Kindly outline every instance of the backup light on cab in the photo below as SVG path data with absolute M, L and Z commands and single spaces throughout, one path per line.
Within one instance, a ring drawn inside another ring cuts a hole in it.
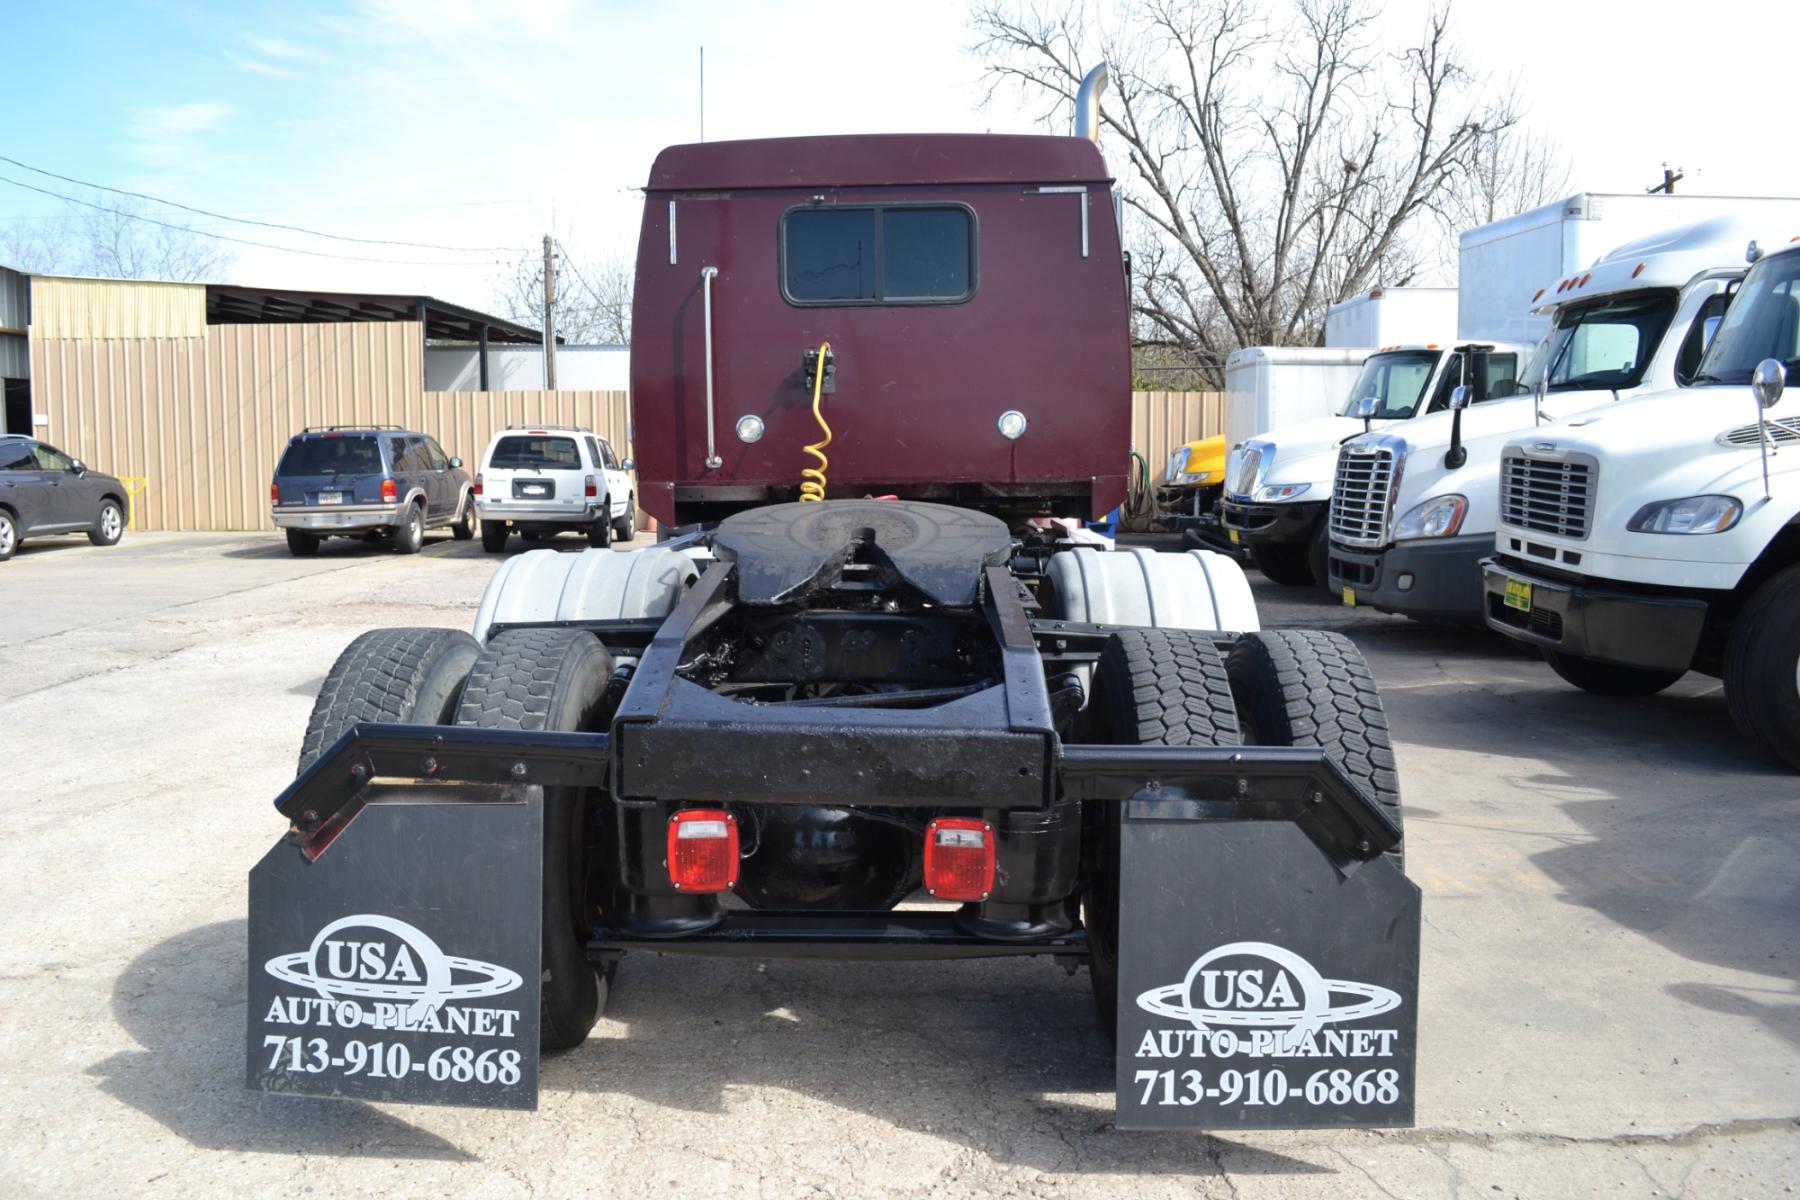
M 667 838 L 667 864 L 674 888 L 685 893 L 715 893 L 727 890 L 736 884 L 739 859 L 739 835 L 736 820 L 728 811 L 717 809 L 687 809 L 675 813 L 669 820 Z
M 924 855 L 924 881 L 927 892 L 935 898 L 956 901 L 977 901 L 986 899 L 993 889 L 996 864 L 996 847 L 991 825 L 979 818 L 935 818 L 927 827 Z

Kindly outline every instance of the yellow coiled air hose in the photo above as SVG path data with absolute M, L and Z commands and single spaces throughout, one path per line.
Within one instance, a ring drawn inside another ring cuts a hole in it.
M 820 343 L 812 397 L 812 413 L 824 436 L 822 440 L 805 446 L 803 451 L 817 459 L 817 466 L 803 468 L 799 499 L 804 502 L 816 502 L 824 500 L 829 462 L 824 450 L 832 441 L 832 432 L 822 413 L 821 405 L 822 385 L 831 343 L 827 341 Z

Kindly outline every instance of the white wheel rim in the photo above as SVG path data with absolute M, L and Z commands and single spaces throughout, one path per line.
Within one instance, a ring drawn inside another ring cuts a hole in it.
M 0 554 L 8 553 L 12 551 L 14 543 L 14 527 L 10 517 L 0 516 Z
M 121 515 L 117 508 L 109 506 L 104 509 L 102 516 L 102 535 L 110 539 L 118 536 L 121 530 Z

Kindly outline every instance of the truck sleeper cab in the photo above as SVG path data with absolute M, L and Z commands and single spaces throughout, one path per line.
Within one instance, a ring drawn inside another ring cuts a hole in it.
M 1505 441 L 1541 421 L 1552 422 L 1637 394 L 1689 385 L 1743 269 L 1733 265 L 1746 239 L 1736 222 L 1719 219 L 1642 238 L 1606 254 L 1588 271 L 1539 289 L 1538 298 L 1557 298 L 1540 310 L 1552 320 L 1516 387 L 1490 387 L 1482 403 L 1346 442 L 1339 455 L 1331 512 L 1330 583 L 1346 602 L 1442 623 L 1480 625 L 1484 618 L 1480 561 L 1490 554 L 1498 515 L 1499 458 Z
M 1358 410 L 1365 399 L 1375 402 L 1369 419 L 1386 427 L 1448 410 L 1453 389 L 1467 380 L 1466 357 L 1474 344 L 1431 344 L 1389 347 L 1369 356 L 1337 415 L 1258 434 L 1233 449 L 1227 463 L 1225 493 L 1220 506 L 1224 527 L 1232 543 L 1247 547 L 1257 568 L 1276 583 L 1328 586 L 1328 517 L 1340 444 L 1367 428 Z M 1491 388 L 1509 389 L 1522 359 L 1521 347 L 1488 344 Z
M 1800 770 L 1800 419 L 1790 412 L 1800 354 L 1800 245 L 1764 257 L 1750 269 L 1687 388 L 1657 392 L 1515 436 L 1501 450 L 1496 554 L 1483 564 L 1484 614 L 1489 628 L 1539 649 L 1560 677 L 1586 690 L 1605 695 L 1651 695 L 1693 670 L 1723 678 L 1730 714 L 1750 744 Z

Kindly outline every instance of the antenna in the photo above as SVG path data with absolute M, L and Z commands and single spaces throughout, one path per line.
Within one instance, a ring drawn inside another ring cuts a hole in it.
M 705 140 L 704 125 L 704 111 L 705 107 L 704 84 L 705 75 L 704 56 L 704 45 L 699 47 L 699 139 L 702 144 Z
M 1661 183 L 1646 189 L 1646 194 L 1675 194 L 1675 184 L 1684 178 L 1684 171 L 1678 167 L 1673 170 L 1669 169 L 1665 161 L 1662 167 L 1663 178 Z

